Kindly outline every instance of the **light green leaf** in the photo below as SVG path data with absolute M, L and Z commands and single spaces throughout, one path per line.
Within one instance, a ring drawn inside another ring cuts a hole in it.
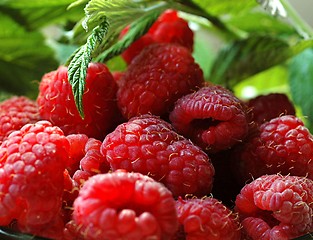
M 313 130 L 313 110 L 312 112 L 313 106 L 312 89 L 313 83 L 313 48 L 304 51 L 300 54 L 294 57 L 291 61 L 289 67 L 289 78 L 291 94 L 293 99 L 295 103 L 301 107 L 303 115 L 308 118 L 308 126 L 312 132 Z
M 191 1 L 198 5 L 203 9 L 204 9 L 209 13 L 213 14 L 214 15 L 228 15 L 233 14 L 237 15 L 241 12 L 249 10 L 257 6 L 258 6 L 257 2 L 252 0 L 239 0 L 235 1 L 223 0 L 195 0 Z
M 68 78 L 70 83 L 72 87 L 74 97 L 77 108 L 82 118 L 84 118 L 83 104 L 82 97 L 84 92 L 85 86 L 85 80 L 89 63 L 91 62 L 92 56 L 94 52 L 102 41 L 106 34 L 109 26 L 108 22 L 105 19 L 99 26 L 94 29 L 91 35 L 87 38 L 87 43 L 79 48 L 74 54 L 69 64 L 68 69 Z
M 10 17 L 0 13 L 0 22 L 7 28 L 3 28 L 0 32 L 0 89 L 8 91 L 17 94 L 34 95 L 38 87 L 38 82 L 41 78 L 43 74 L 56 68 L 58 64 L 53 57 L 53 53 L 49 47 L 45 45 L 43 36 L 37 32 L 28 32 L 21 26 L 12 20 Z

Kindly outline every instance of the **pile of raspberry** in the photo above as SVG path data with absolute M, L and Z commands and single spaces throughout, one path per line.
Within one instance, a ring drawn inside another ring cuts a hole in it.
M 300 118 L 296 117 L 296 111 L 288 96 L 282 93 L 273 93 L 256 97 L 247 101 L 238 98 L 231 90 L 204 79 L 202 70 L 193 57 L 193 33 L 188 24 L 176 11 L 168 10 L 163 13 L 147 33 L 122 54 L 128 66 L 124 72 L 113 72 L 103 63 L 89 63 L 83 99 L 84 118 L 80 116 L 76 108 L 66 65 L 43 75 L 39 86 L 37 99 L 30 99 L 25 96 L 15 96 L 0 103 L 0 232 L 7 231 L 25 234 L 25 238 L 36 236 L 49 239 L 66 240 L 120 239 L 127 240 L 219 240 L 262 239 L 277 240 L 292 239 L 313 232 L 313 136 Z M 127 34 L 128 28 L 120 35 Z

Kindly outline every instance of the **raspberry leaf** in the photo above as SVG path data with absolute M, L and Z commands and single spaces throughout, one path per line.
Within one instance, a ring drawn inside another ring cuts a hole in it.
M 105 62 L 113 57 L 118 55 L 120 54 L 127 48 L 136 40 L 147 32 L 152 25 L 161 13 L 161 11 L 154 11 L 152 12 L 147 14 L 138 19 L 132 23 L 129 30 L 123 38 L 111 47 L 98 56 L 97 61 L 104 62 Z
M 82 46 L 75 52 L 73 57 L 69 64 L 68 71 L 68 78 L 73 90 L 74 97 L 77 108 L 82 118 L 84 118 L 83 106 L 82 97 L 84 92 L 85 84 L 85 77 L 86 79 L 88 65 L 92 59 L 92 55 L 96 49 L 102 41 L 108 30 L 109 24 L 105 19 L 100 25 L 95 28 L 92 33 L 88 38 L 86 44 Z
M 313 40 L 302 41 L 295 45 L 291 46 L 282 39 L 266 35 L 254 35 L 242 40 L 237 40 L 223 47 L 218 54 L 218 55 L 213 64 L 209 79 L 215 83 L 224 85 L 232 89 L 237 83 L 244 79 L 282 63 L 291 57 L 295 56 L 305 49 L 313 45 Z
M 313 105 L 312 93 L 313 77 L 312 79 L 313 73 L 313 48 L 304 51 L 300 54 L 293 58 L 289 66 L 289 75 L 290 89 L 292 97 L 295 103 L 301 107 L 302 113 L 305 117 L 306 116 L 308 121 L 306 123 L 311 131 L 313 130 L 313 111 L 312 113 Z

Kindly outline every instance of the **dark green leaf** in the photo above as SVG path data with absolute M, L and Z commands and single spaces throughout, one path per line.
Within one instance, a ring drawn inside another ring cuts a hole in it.
M 49 47 L 45 45 L 43 36 L 37 32 L 28 32 L 21 26 L 12 20 L 10 17 L 0 13 L 0 23 L 7 27 L 2 29 L 0 32 L 0 70 L 1 74 L 0 79 L 0 89 L 16 94 L 35 95 L 35 93 L 38 88 L 38 82 L 41 78 L 43 74 L 56 68 L 58 64 L 54 58 L 53 52 Z
M 311 42 L 301 42 L 291 47 L 290 47 L 288 43 L 278 38 L 267 36 L 253 36 L 246 39 L 236 41 L 224 47 L 219 54 L 213 65 L 210 80 L 218 84 L 223 84 L 231 88 L 241 80 L 281 63 L 285 61 L 289 58 L 300 52 L 312 44 Z
M 84 117 L 82 96 L 83 96 L 85 85 L 85 80 L 88 66 L 92 59 L 92 55 L 102 41 L 106 34 L 109 26 L 107 21 L 105 19 L 99 26 L 94 29 L 91 35 L 87 38 L 87 43 L 79 48 L 75 53 L 69 64 L 68 69 L 68 78 L 73 90 L 74 97 L 77 108 L 82 118 Z
M 313 82 L 313 49 L 307 49 L 300 54 L 294 57 L 290 63 L 289 71 L 290 71 L 289 79 L 290 83 L 290 89 L 294 102 L 302 108 L 302 114 L 308 118 L 308 126 L 312 132 L 313 130 L 313 110 L 312 112 L 313 106 L 312 90 Z

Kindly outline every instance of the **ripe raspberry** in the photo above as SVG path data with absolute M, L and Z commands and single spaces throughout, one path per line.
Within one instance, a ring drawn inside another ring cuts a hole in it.
M 104 64 L 98 63 L 90 63 L 87 73 L 85 92 L 83 96 L 83 100 L 85 117 L 84 119 L 81 118 L 75 106 L 73 94 L 71 86 L 68 81 L 67 68 L 61 65 L 56 71 L 53 71 L 44 75 L 40 84 L 37 102 L 39 106 L 40 116 L 44 119 L 51 121 L 55 125 L 59 126 L 63 130 L 66 135 L 78 133 L 82 133 L 94 138 L 101 140 L 103 140 L 104 136 L 115 126 L 115 117 L 117 113 L 116 97 L 117 85 L 108 69 Z
M 244 187 L 236 199 L 236 209 L 241 216 L 243 228 L 249 239 L 257 240 L 262 239 L 278 239 L 282 240 L 292 239 L 313 231 L 313 211 L 312 207 L 313 197 L 313 181 L 304 177 L 275 175 L 264 175 Z
M 313 180 L 313 137 L 300 119 L 292 115 L 286 115 L 284 116 L 278 117 L 262 124 L 259 128 L 259 132 L 257 132 L 237 149 L 235 149 L 236 160 L 237 170 L 240 178 L 244 181 L 252 177 L 255 178 L 259 177 L 264 174 L 272 174 L 279 173 L 286 175 L 306 176 Z
M 258 123 L 261 124 L 274 118 L 284 115 L 295 115 L 295 110 L 294 106 L 285 94 L 281 93 L 272 93 L 270 94 L 257 96 L 257 97 L 252 99 L 247 102 L 248 107 L 252 109 L 251 110 L 253 115 L 253 120 Z
M 241 235 L 239 218 L 229 209 L 217 199 L 210 197 L 200 199 L 196 198 L 186 199 L 179 198 L 176 202 L 176 207 L 178 216 L 178 220 L 180 224 L 180 229 L 177 233 L 175 239 L 180 240 L 180 239 L 193 240 L 240 240 Z
M 128 173 L 121 170 L 116 172 L 96 175 L 87 180 L 80 191 L 78 198 L 75 200 L 74 205 L 73 219 L 76 225 L 80 227 L 80 232 L 87 239 L 106 239 L 110 240 L 119 239 L 135 240 L 148 239 L 168 239 L 175 234 L 178 224 L 175 206 L 175 202 L 170 191 L 161 184 L 148 177 L 138 173 Z
M 16 220 L 20 231 L 34 234 L 53 238 L 57 236 L 63 228 L 63 223 L 60 217 L 64 182 L 63 175 L 68 159 L 68 154 L 69 144 L 60 128 L 52 126 L 48 121 L 40 121 L 34 124 L 26 124 L 19 130 L 11 134 L 2 144 L 0 150 L 0 226 L 8 225 L 12 220 Z M 50 226 L 59 227 L 59 231 L 53 231 L 47 236 Z
M 245 137 L 248 131 L 248 120 L 246 106 L 228 90 L 222 86 L 214 85 L 209 86 L 206 86 L 193 93 L 186 95 L 177 101 L 173 110 L 170 114 L 170 120 L 179 133 L 191 139 L 193 142 L 209 152 L 216 152 L 227 149 L 239 142 Z
M 167 117 L 168 113 L 172 109 L 174 102 L 182 96 L 189 93 L 202 86 L 204 83 L 203 73 L 198 64 L 196 64 L 190 52 L 185 48 L 181 46 L 172 44 L 153 44 L 144 49 L 132 62 L 119 81 L 119 89 L 117 93 L 118 103 L 123 116 L 128 119 L 134 116 L 149 113 L 156 115 Z
M 163 43 L 174 43 L 179 44 L 185 47 L 191 51 L 193 51 L 194 37 L 194 33 L 190 28 L 187 21 L 178 16 L 178 12 L 174 10 L 169 9 L 164 12 L 157 20 L 152 26 L 149 31 L 149 32 L 153 37 L 156 42 Z
M 0 103 L 0 143 L 7 138 L 8 135 L 15 130 L 19 130 L 23 126 L 28 123 L 32 123 L 36 122 L 40 119 L 39 115 L 39 111 L 36 102 L 24 96 L 14 96 Z
M 147 33 L 133 43 L 121 54 L 126 63 L 130 64 L 133 59 L 146 47 L 154 43 L 175 43 L 185 47 L 192 52 L 193 50 L 194 39 L 194 35 L 193 31 L 189 27 L 188 22 L 183 19 L 179 17 L 177 11 L 173 10 L 166 10 L 156 21 L 151 27 Z M 128 32 L 129 26 L 122 31 L 121 36 L 123 36 Z
M 179 135 L 175 132 L 170 124 L 155 116 L 149 115 L 141 115 L 143 116 L 131 118 L 128 122 L 119 125 L 113 132 L 107 135 L 102 144 L 101 149 L 102 153 L 110 164 L 113 171 L 120 169 L 125 169 L 130 172 L 133 171 L 148 175 L 154 179 L 163 183 L 171 190 L 174 196 L 183 196 L 186 194 L 193 194 L 201 197 L 211 192 L 214 170 L 209 158 L 202 150 L 183 137 Z

